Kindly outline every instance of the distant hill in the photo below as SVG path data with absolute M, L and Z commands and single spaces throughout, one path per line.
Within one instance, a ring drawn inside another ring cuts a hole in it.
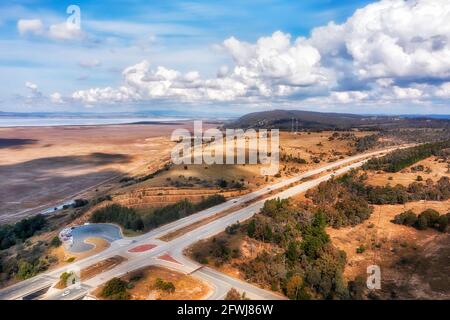
M 228 128 L 241 128 L 245 129 L 250 128 L 277 128 L 281 130 L 291 130 L 293 125 L 295 130 L 298 125 L 298 130 L 345 130 L 355 128 L 369 130 L 388 129 L 402 127 L 432 127 L 436 128 L 445 127 L 450 128 L 450 120 L 446 119 L 438 119 L 425 116 L 408 117 L 402 116 L 368 116 L 352 114 L 334 113 L 325 113 L 309 111 L 293 110 L 273 110 L 247 114 L 233 121 L 224 125 Z

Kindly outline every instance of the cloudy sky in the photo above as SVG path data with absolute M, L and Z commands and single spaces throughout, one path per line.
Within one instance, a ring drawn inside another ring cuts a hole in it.
M 0 111 L 120 112 L 124 111 L 185 110 L 214 114 L 246 113 L 259 110 L 279 108 L 362 113 L 419 113 L 450 114 L 450 0 L 386 0 L 377 2 L 364 0 L 301 0 L 155 1 L 73 1 L 1 1 L 0 9 Z M 80 8 L 80 20 L 76 9 L 66 10 L 72 3 Z

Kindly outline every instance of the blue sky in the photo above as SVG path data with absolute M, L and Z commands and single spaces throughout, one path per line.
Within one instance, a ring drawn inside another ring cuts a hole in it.
M 76 2 L 54 1 L 3 1 L 0 8 L 0 111 L 69 111 L 100 112 L 139 111 L 156 109 L 195 110 L 212 113 L 231 112 L 243 113 L 276 107 L 366 113 L 450 113 L 447 102 L 450 96 L 450 62 L 446 60 L 448 28 L 435 23 L 448 20 L 446 8 L 434 6 L 433 33 L 427 28 L 425 19 L 401 19 L 397 17 L 417 16 L 417 8 L 400 0 L 377 2 L 360 0 L 348 1 L 319 0 L 297 1 L 252 0 L 246 1 L 80 1 Z M 72 4 L 79 6 L 81 13 L 81 30 L 68 30 L 66 26 L 66 8 Z M 429 0 L 438 6 L 446 0 Z M 429 50 L 430 57 L 424 56 L 423 50 Z M 408 28 L 418 31 L 414 35 L 409 33 Z M 400 20 L 406 28 L 396 24 Z

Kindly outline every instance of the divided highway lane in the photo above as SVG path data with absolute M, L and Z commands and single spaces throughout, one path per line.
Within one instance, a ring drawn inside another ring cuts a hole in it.
M 169 252 L 185 263 L 187 259 L 182 254 L 183 249 L 195 242 L 209 237 L 221 232 L 229 225 L 239 221 L 244 221 L 260 210 L 266 199 L 253 203 L 242 209 L 237 208 L 260 196 L 300 181 L 304 179 L 336 168 L 355 161 L 381 155 L 396 148 L 390 148 L 382 150 L 355 156 L 332 163 L 307 172 L 292 178 L 284 180 L 243 196 L 229 200 L 221 204 L 155 229 L 143 235 L 133 238 L 128 238 L 114 242 L 109 248 L 100 253 L 76 262 L 77 267 L 83 268 L 115 255 L 123 255 L 132 259 L 107 272 L 112 275 L 126 273 L 125 269 L 130 272 L 132 267 L 150 265 L 149 260 L 164 252 Z M 72 266 L 66 266 L 37 276 L 4 289 L 0 291 L 0 299 L 19 299 L 24 296 L 37 291 L 48 283 L 57 280 L 62 272 L 69 270 Z M 156 239 L 164 235 L 233 207 L 237 207 L 236 211 L 213 221 L 169 242 L 163 242 Z M 303 183 L 285 190 L 271 197 L 288 197 L 307 190 L 330 178 L 332 173 L 319 178 Z M 150 241 L 159 245 L 145 254 L 130 255 L 127 250 Z M 108 280 L 108 276 L 104 273 L 88 281 L 96 286 Z M 337 175 L 363 164 L 363 161 L 336 171 Z

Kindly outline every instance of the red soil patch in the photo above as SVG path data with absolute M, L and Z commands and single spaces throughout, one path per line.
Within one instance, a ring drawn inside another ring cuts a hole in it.
M 181 265 L 181 263 L 176 260 L 171 256 L 167 253 L 166 254 L 159 256 L 158 259 L 165 260 L 171 262 L 176 263 Z
M 158 246 L 154 245 L 155 244 L 143 244 L 145 245 L 140 245 L 129 250 L 128 251 L 132 253 L 136 253 L 148 251 Z

